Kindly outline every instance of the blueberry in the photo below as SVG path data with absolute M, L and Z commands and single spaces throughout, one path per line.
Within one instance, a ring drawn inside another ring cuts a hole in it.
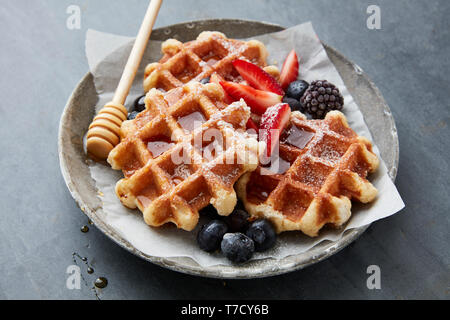
M 302 80 L 298 80 L 290 83 L 286 91 L 286 96 L 298 100 L 302 97 L 306 90 L 308 89 L 309 85 L 306 81 Z
M 268 220 L 260 219 L 251 223 L 246 233 L 246 235 L 254 241 L 256 250 L 259 252 L 267 250 L 273 247 L 276 241 L 276 233 L 271 223 Z
M 288 97 L 284 97 L 283 100 L 283 102 L 289 104 L 290 107 L 292 111 L 302 111 L 303 109 L 301 104 L 300 101 L 297 100 L 293 98 Z
M 217 220 L 212 220 L 206 224 L 202 226 L 202 227 L 197 235 L 197 243 L 201 249 L 207 252 L 212 252 L 220 248 L 220 244 L 224 235 L 227 231 L 228 227 L 223 221 Z
M 140 113 L 136 111 L 132 111 L 132 112 L 128 114 L 128 120 L 132 120 L 136 118 L 136 116 Z
M 202 79 L 199 81 L 201 84 L 208 84 L 210 81 L 210 77 L 207 77 Z
M 221 244 L 221 249 L 224 255 L 231 261 L 235 263 L 242 263 L 248 261 L 252 256 L 255 250 L 254 241 L 242 233 L 226 233 L 223 237 Z
M 216 219 L 218 218 L 218 214 L 216 209 L 210 204 L 209 205 L 199 211 L 200 215 L 208 218 L 211 220 Z
M 134 105 L 134 111 L 140 112 L 144 111 L 146 107 L 145 106 L 145 96 L 147 95 L 142 95 L 135 100 Z
M 225 218 L 225 222 L 226 222 L 231 232 L 235 232 L 244 231 L 247 227 L 249 223 L 248 221 L 249 215 L 246 211 L 239 209 L 235 209 L 230 215 Z

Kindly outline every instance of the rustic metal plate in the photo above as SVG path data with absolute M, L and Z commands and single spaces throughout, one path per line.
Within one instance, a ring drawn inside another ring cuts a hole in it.
M 94 223 L 99 229 L 119 245 L 140 257 L 151 262 L 175 271 L 207 277 L 224 278 L 256 278 L 272 276 L 304 268 L 329 257 L 342 249 L 359 237 L 367 227 L 350 230 L 339 240 L 334 242 L 324 242 L 304 253 L 287 257 L 281 260 L 267 259 L 252 261 L 241 266 L 229 266 L 221 265 L 203 268 L 190 258 L 162 258 L 146 255 L 135 248 L 107 225 L 96 212 L 102 207 L 94 183 L 91 177 L 83 148 L 83 137 L 94 115 L 95 107 L 98 99 L 91 73 L 87 73 L 78 84 L 68 101 L 61 118 L 58 139 L 60 166 L 66 183 L 73 197 L 82 210 Z M 399 147 L 396 126 L 390 110 L 379 91 L 364 72 L 356 65 L 347 59 L 335 49 L 325 45 L 329 57 L 336 67 L 361 110 L 388 169 L 390 177 L 395 180 L 399 156 Z M 183 23 L 153 30 L 152 40 L 164 40 L 171 37 L 184 41 L 195 39 L 200 32 L 207 30 L 215 30 L 223 32 L 233 38 L 244 38 L 284 30 L 281 26 L 262 22 L 239 20 L 217 19 Z

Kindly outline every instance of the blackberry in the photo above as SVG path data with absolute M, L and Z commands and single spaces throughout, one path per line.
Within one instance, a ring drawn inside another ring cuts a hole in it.
M 312 82 L 309 87 L 304 94 L 300 101 L 306 112 L 310 114 L 314 119 L 323 119 L 328 112 L 334 110 L 342 110 L 344 103 L 344 99 L 339 90 L 335 85 L 325 80 L 318 80 Z

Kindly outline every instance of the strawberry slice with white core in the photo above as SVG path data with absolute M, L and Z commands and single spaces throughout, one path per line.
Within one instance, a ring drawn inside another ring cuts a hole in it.
M 260 128 L 260 133 L 261 135 L 260 140 L 265 142 L 266 146 L 266 153 L 267 157 L 271 157 L 272 153 L 278 142 L 281 134 L 284 129 L 288 123 L 291 115 L 291 110 L 288 104 L 281 103 L 268 108 L 262 116 Z
M 299 63 L 297 55 L 295 51 L 296 50 L 292 50 L 287 57 L 283 64 L 282 69 L 280 74 L 280 78 L 281 88 L 286 89 L 290 83 L 296 80 L 297 80 L 299 71 Z
M 284 95 L 284 92 L 279 83 L 269 74 L 258 66 L 254 64 L 247 61 L 238 59 L 238 60 L 233 61 L 233 65 L 239 73 L 247 82 L 251 86 L 259 90 L 268 91 L 272 92 L 279 95 Z
M 274 93 L 255 89 L 249 86 L 241 84 L 230 82 L 225 81 L 221 81 L 220 83 L 226 92 L 232 97 L 237 100 L 243 98 L 250 107 L 252 112 L 260 115 L 264 113 L 268 107 L 272 106 L 281 102 L 282 96 Z

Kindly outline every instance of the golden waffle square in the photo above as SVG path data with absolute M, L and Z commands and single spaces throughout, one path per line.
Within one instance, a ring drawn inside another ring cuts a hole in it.
M 219 85 L 211 83 L 206 86 L 194 81 L 184 86 L 173 90 L 165 94 L 154 88 L 145 96 L 146 109 L 133 120 L 125 121 L 121 128 L 122 140 L 109 154 L 108 161 L 114 169 L 123 171 L 124 178 L 116 184 L 116 193 L 122 203 L 129 208 L 139 208 L 143 213 L 146 223 L 152 226 L 159 226 L 171 222 L 180 228 L 190 231 L 196 226 L 199 218 L 199 210 L 210 204 L 214 206 L 220 215 L 229 215 L 236 205 L 237 199 L 233 186 L 239 177 L 257 167 L 258 159 L 258 143 L 255 136 L 251 136 L 245 132 L 245 126 L 250 114 L 250 110 L 243 100 L 227 105 L 222 102 L 223 92 Z
M 328 113 L 324 120 L 306 120 L 305 116 L 298 112 L 293 112 L 288 127 L 280 136 L 279 165 L 269 167 L 259 166 L 254 172 L 245 174 L 237 183 L 236 189 L 246 208 L 253 218 L 265 218 L 270 220 L 279 232 L 294 230 L 299 230 L 311 237 L 317 236 L 320 229 L 327 224 L 337 227 L 342 226 L 351 217 L 351 198 L 367 204 L 377 196 L 377 190 L 366 178 L 369 173 L 375 171 L 379 164 L 378 158 L 372 151 L 372 145 L 366 138 L 359 136 L 350 128 L 344 115 L 336 110 Z
M 228 39 L 224 34 L 217 32 L 205 31 L 200 34 L 197 39 L 183 44 L 179 41 L 174 39 L 169 39 L 162 44 L 162 53 L 164 54 L 160 62 L 148 64 L 145 70 L 143 86 L 145 93 L 153 88 L 161 89 L 167 91 L 174 88 L 179 87 L 192 80 L 198 81 L 211 76 L 214 72 L 227 81 L 242 82 L 242 78 L 234 68 L 232 62 L 237 59 L 245 59 L 265 69 L 267 72 L 276 77 L 280 74 L 276 67 L 266 65 L 266 61 L 268 54 L 264 44 L 257 40 L 243 41 L 232 39 Z

